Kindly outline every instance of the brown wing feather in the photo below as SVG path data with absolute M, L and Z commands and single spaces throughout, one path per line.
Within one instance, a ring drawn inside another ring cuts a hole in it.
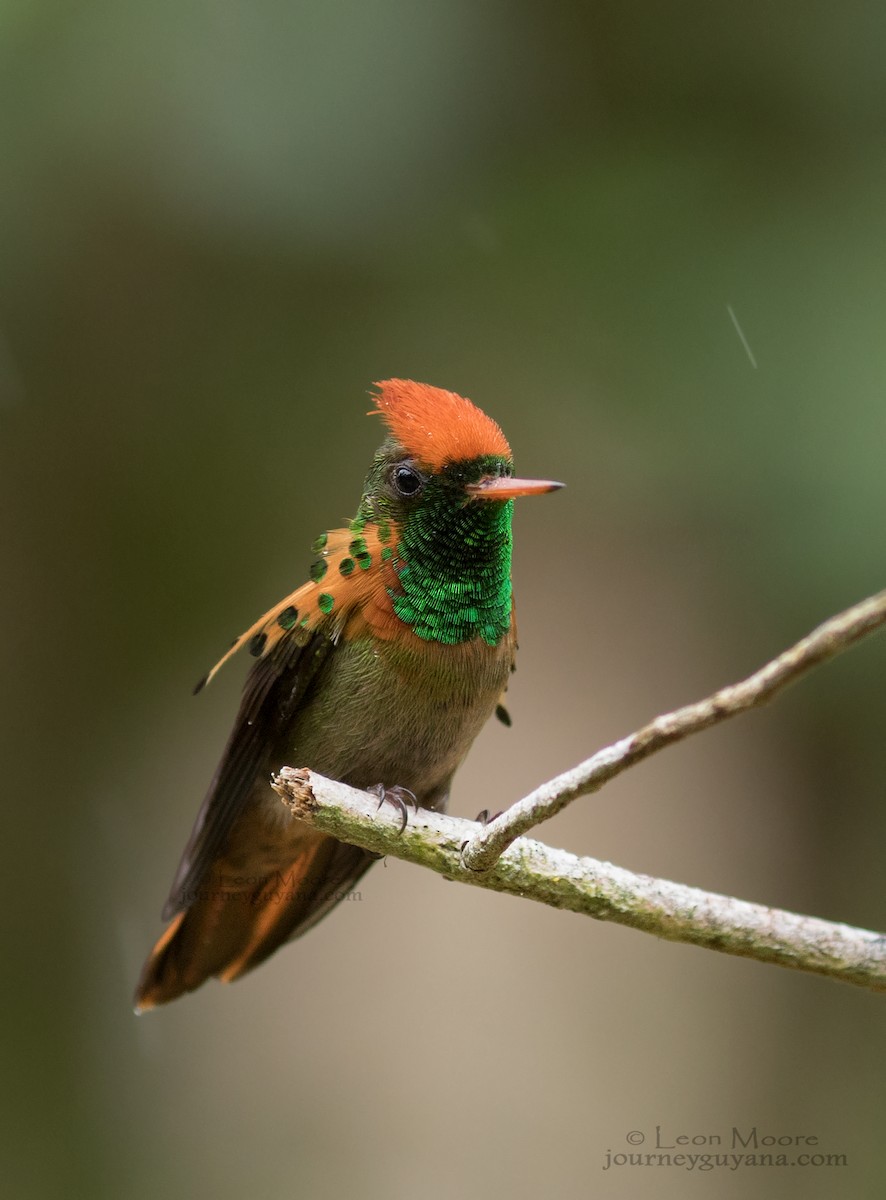
M 266 957 L 302 923 L 311 920 L 318 909 L 331 906 L 325 869 L 336 861 L 336 848 L 345 853 L 338 877 L 357 878 L 372 859 L 292 821 L 282 838 L 274 839 L 261 798 L 271 767 L 271 753 L 333 645 L 327 634 L 300 629 L 278 643 L 270 654 L 255 664 L 248 678 L 235 725 L 182 857 L 163 917 L 174 918 L 147 960 L 135 994 L 139 1011 L 167 1002 L 198 986 L 213 974 L 232 979 Z
M 293 630 L 285 640 L 281 640 L 270 654 L 256 663 L 249 675 L 234 726 L 209 789 L 198 814 L 163 911 L 163 919 L 168 920 L 188 906 L 200 888 L 208 871 L 228 840 L 232 828 L 243 809 L 257 776 L 266 765 L 269 749 L 279 728 L 291 719 L 318 668 L 333 645 L 325 634 Z
M 309 581 L 279 602 L 244 632 L 194 689 L 198 693 L 236 652 L 247 647 L 259 659 L 248 677 L 235 723 L 218 767 L 200 809 L 162 913 L 166 921 L 187 907 L 227 841 L 248 797 L 257 774 L 267 767 L 266 756 L 277 732 L 289 722 L 358 598 L 356 588 L 346 588 L 347 580 L 335 571 L 335 614 L 331 619 L 320 605 L 322 591 L 316 580 Z M 337 529 L 326 535 L 320 558 L 334 562 L 345 556 L 352 535 L 349 529 Z

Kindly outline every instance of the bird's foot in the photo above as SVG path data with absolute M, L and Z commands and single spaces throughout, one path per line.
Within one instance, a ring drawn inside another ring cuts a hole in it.
M 401 826 L 399 832 L 401 835 L 406 828 L 408 816 L 408 803 L 412 804 L 417 813 L 420 806 L 412 790 L 398 785 L 388 788 L 381 784 L 369 786 L 366 790 L 379 797 L 377 812 L 381 809 L 382 805 L 387 801 L 394 805 L 401 814 Z

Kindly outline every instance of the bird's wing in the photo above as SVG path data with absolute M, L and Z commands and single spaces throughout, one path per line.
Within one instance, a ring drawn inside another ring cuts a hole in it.
M 257 775 L 265 768 L 268 749 L 277 740 L 275 735 L 289 725 L 310 684 L 334 644 L 360 597 L 360 590 L 353 586 L 355 536 L 361 533 L 353 525 L 324 535 L 314 546 L 319 556 L 311 571 L 311 579 L 272 608 L 235 641 L 227 652 L 194 689 L 198 693 L 236 652 L 244 647 L 258 659 L 247 679 L 236 721 L 180 862 L 162 917 L 167 920 L 187 907 L 228 839 L 231 829 L 243 810 Z M 358 544 L 365 550 L 365 539 Z
M 312 629 L 291 621 L 291 610 L 296 610 L 304 589 L 300 589 L 269 612 L 236 642 L 225 658 L 245 644 L 261 656 L 248 675 L 236 720 L 219 764 L 200 809 L 180 863 L 162 917 L 167 920 L 190 905 L 217 856 L 222 852 L 234 824 L 241 814 L 258 774 L 267 766 L 268 748 L 276 742 L 278 732 L 290 722 L 316 673 L 334 645 L 335 630 L 331 624 Z M 213 676 L 221 662 L 206 678 Z

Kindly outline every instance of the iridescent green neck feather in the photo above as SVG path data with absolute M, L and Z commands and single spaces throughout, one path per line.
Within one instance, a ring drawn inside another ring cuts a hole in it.
M 513 501 L 469 500 L 463 487 L 488 475 L 511 474 L 511 462 L 496 456 L 485 456 L 466 463 L 454 464 L 435 474 L 425 476 L 421 493 L 411 500 L 395 495 L 383 483 L 399 448 L 386 445 L 378 455 L 356 523 L 372 521 L 392 526 L 391 562 L 399 576 L 399 587 L 388 589 L 395 614 L 421 639 L 451 645 L 479 638 L 494 647 L 510 632 L 512 600 L 511 571 Z
M 397 556 L 406 563 L 399 569 L 400 593 L 391 595 L 395 613 L 422 639 L 451 644 L 463 643 L 478 637 L 495 646 L 509 631 L 511 614 L 511 524 L 513 501 L 497 503 L 469 502 L 459 507 L 448 503 L 448 498 L 427 496 L 424 503 L 414 510 L 402 529 Z

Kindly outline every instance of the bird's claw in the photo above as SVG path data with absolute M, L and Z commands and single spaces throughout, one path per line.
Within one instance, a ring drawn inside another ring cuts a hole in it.
M 378 812 L 386 801 L 391 803 L 399 810 L 401 817 L 401 824 L 399 833 L 401 836 L 406 827 L 408 818 L 408 805 L 410 801 L 417 814 L 419 806 L 416 796 L 410 789 L 398 785 L 388 788 L 381 784 L 376 784 L 366 789 L 371 793 L 379 797 Z

